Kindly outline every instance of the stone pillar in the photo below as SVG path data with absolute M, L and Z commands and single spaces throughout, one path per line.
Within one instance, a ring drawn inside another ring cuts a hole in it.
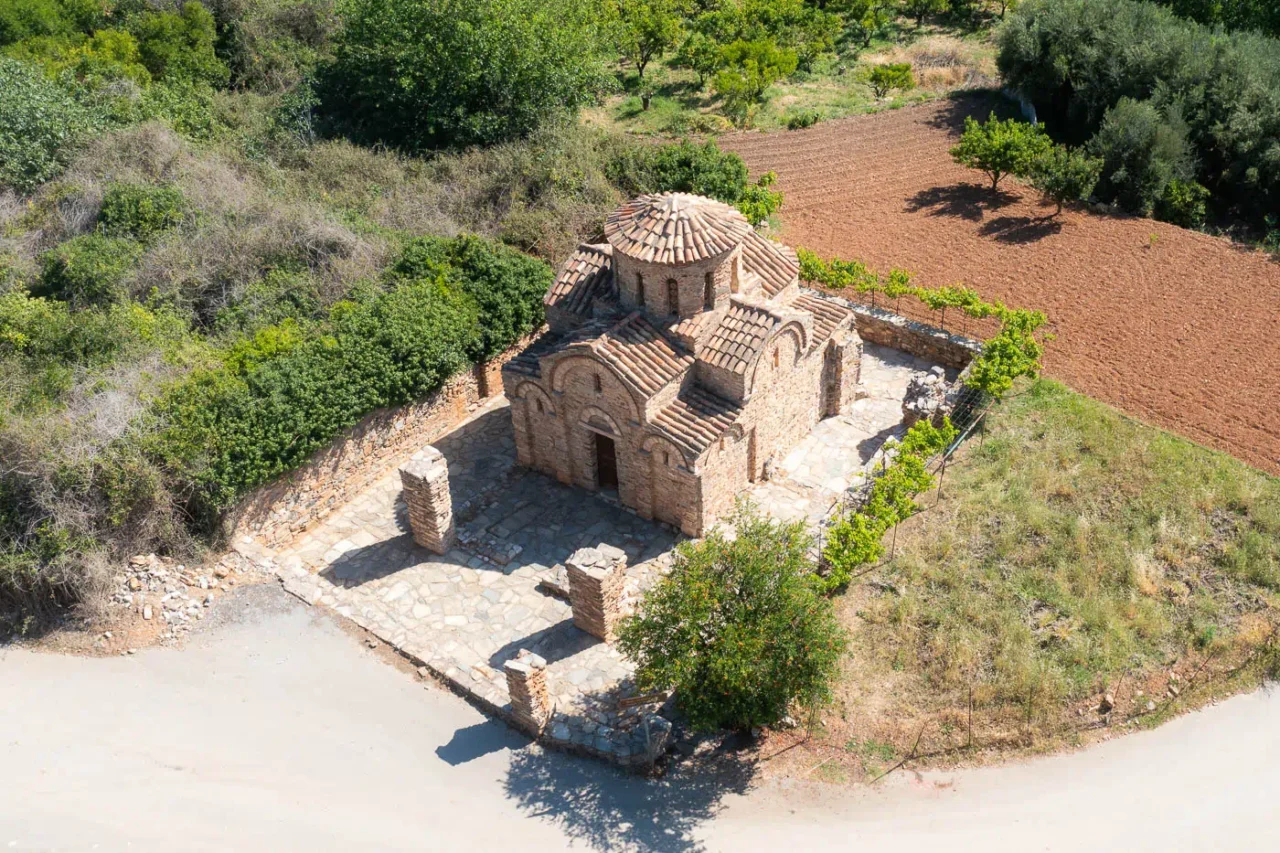
M 456 538 L 446 460 L 437 448 L 428 446 L 413 456 L 409 462 L 399 470 L 409 515 L 410 524 L 415 542 L 437 554 L 445 554 L 453 545 Z
M 857 397 L 863 348 L 862 340 L 853 329 L 837 331 L 833 336 L 824 370 L 826 388 L 823 416 L 833 416 L 847 410 Z
M 583 548 L 575 552 L 566 562 L 571 607 L 575 626 L 584 631 L 607 642 L 613 641 L 616 624 L 621 614 L 622 596 L 624 586 L 626 557 L 619 549 L 602 545 L 597 548 Z
M 516 658 L 506 661 L 503 666 L 511 699 L 512 713 L 516 724 L 535 735 L 539 734 L 551 716 L 551 706 L 546 683 L 546 661 L 542 657 L 522 649 Z

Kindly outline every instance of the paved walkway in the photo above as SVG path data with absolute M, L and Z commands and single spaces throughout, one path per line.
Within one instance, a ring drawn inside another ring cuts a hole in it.
M 459 534 L 457 548 L 439 557 L 413 543 L 397 470 L 392 469 L 363 494 L 272 557 L 287 589 L 307 601 L 331 608 L 428 666 L 459 690 L 502 712 L 510 708 L 503 663 L 525 648 L 548 660 L 547 682 L 556 709 L 547 733 L 551 740 L 626 760 L 643 752 L 641 719 L 652 707 L 621 708 L 617 700 L 631 694 L 631 666 L 614 648 L 573 627 L 569 604 L 551 593 L 566 559 L 579 548 L 606 544 L 621 549 L 628 557 L 628 597 L 634 600 L 667 569 L 678 534 L 602 497 L 516 466 L 514 440 L 507 403 L 499 397 L 435 445 L 446 457 Z M 847 414 L 824 420 L 780 465 L 781 476 L 753 487 L 749 496 L 763 511 L 782 519 L 822 520 L 842 492 L 860 480 L 864 467 L 886 440 L 899 432 L 902 398 L 911 374 L 933 366 L 895 350 L 868 344 L 862 363 L 863 394 Z

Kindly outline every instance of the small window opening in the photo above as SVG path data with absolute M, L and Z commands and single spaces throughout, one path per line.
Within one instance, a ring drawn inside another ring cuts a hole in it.
M 601 379 L 599 374 L 593 374 L 593 384 L 595 393 L 599 394 L 602 393 L 602 384 Z
M 779 350 L 775 348 L 773 352 L 772 359 L 774 368 L 778 368 L 780 364 L 780 359 Z
M 719 448 L 721 452 L 725 451 L 726 447 L 726 439 L 722 437 L 719 442 Z
M 669 452 L 663 450 L 663 456 L 662 454 L 663 462 L 663 466 L 670 466 L 670 461 Z
M 667 294 L 667 305 L 669 314 L 679 314 L 678 287 L 678 282 L 674 279 L 670 279 L 666 282 Z
M 544 414 L 544 409 L 543 402 L 540 400 L 536 400 L 536 409 L 539 414 Z
M 704 304 L 706 308 L 710 308 L 714 307 L 715 299 L 715 284 L 712 271 L 705 274 L 704 285 Z
M 643 274 L 637 273 L 636 278 L 636 294 L 637 304 L 640 308 L 645 306 L 645 290 Z

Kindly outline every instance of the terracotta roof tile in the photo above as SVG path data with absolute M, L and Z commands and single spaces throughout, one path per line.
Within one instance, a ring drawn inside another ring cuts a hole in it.
M 692 356 L 677 350 L 640 312 L 633 312 L 591 343 L 591 348 L 630 382 L 650 397 L 690 368 L 694 361 Z
M 802 310 L 812 314 L 814 321 L 814 339 L 810 346 L 815 346 L 829 339 L 835 328 L 852 315 L 852 310 L 822 297 L 811 291 L 805 290 L 791 304 L 791 308 Z
M 726 253 L 744 241 L 753 231 L 745 217 L 734 208 L 705 197 L 681 193 L 642 196 L 629 202 L 609 215 L 605 224 L 605 235 L 615 249 L 641 261 L 659 264 L 690 264 Z
M 714 366 L 741 375 L 758 355 L 770 334 L 779 326 L 780 318 L 764 307 L 734 301 L 717 327 L 712 333 L 705 347 L 700 354 L 700 359 Z
M 747 271 L 756 273 L 760 278 L 766 296 L 773 297 L 798 279 L 800 266 L 797 255 L 791 248 L 760 235 L 753 230 L 743 242 L 743 261 Z
M 736 421 L 741 410 L 731 402 L 695 386 L 681 393 L 672 403 L 662 409 L 655 417 L 653 423 L 660 433 L 671 440 L 692 458 L 698 457 Z
M 554 281 L 544 300 L 545 304 L 582 316 L 589 316 L 594 298 L 616 299 L 616 290 L 612 270 L 612 247 L 608 245 L 593 245 L 583 244 L 560 268 Z

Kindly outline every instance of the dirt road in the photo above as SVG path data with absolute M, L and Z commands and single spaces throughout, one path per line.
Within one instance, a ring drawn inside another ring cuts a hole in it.
M 1280 823 L 1273 808 L 1280 788 L 1280 696 L 1254 694 L 1087 752 L 991 770 L 898 777 L 875 791 L 796 783 L 748 785 L 749 769 L 686 772 L 655 782 L 620 775 L 592 762 L 537 754 L 525 741 L 455 698 L 383 662 L 324 616 L 263 585 L 225 598 L 186 650 L 148 650 L 127 658 L 87 659 L 0 649 L 0 849 L 19 851 L 221 851 L 562 850 L 569 846 L 613 850 L 984 850 L 1260 850 L 1280 847 Z
M 1135 416 L 1231 454 L 1274 474 L 1280 469 L 1280 262 L 1220 239 L 1151 220 L 1069 210 L 1058 216 L 1031 191 L 1008 179 L 993 193 L 980 173 L 953 164 L 948 153 L 967 113 L 985 114 L 991 101 L 966 99 L 823 123 L 802 131 L 743 134 L 721 138 L 721 146 L 738 151 L 754 172 L 776 170 L 785 199 L 783 241 L 824 255 L 860 259 L 879 269 L 902 267 L 917 273 L 919 282 L 935 286 L 964 281 L 986 297 L 1046 311 L 1058 335 L 1046 358 L 1047 371 L 1077 390 L 1110 403 Z

